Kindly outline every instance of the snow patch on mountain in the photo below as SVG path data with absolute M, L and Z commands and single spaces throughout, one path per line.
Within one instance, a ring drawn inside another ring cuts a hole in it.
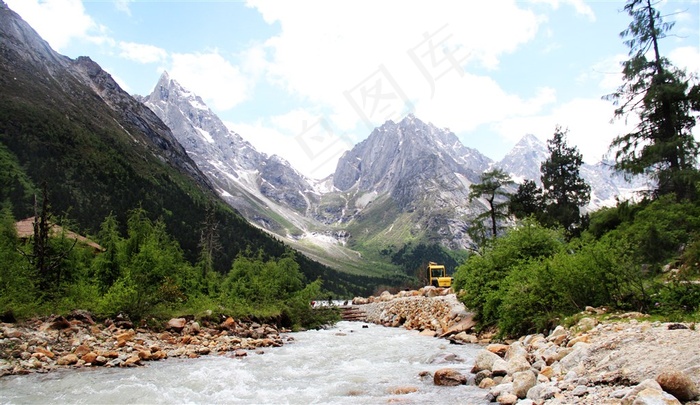
M 215 142 L 213 138 L 209 132 L 204 130 L 200 128 L 195 128 L 206 141 L 212 144 Z

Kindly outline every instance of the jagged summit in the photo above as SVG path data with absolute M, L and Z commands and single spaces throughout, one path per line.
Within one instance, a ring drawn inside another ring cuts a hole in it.
M 512 175 L 515 181 L 520 183 L 527 179 L 534 180 L 539 184 L 540 182 L 540 165 L 548 156 L 546 144 L 532 134 L 525 134 L 516 144 L 502 160 L 496 164 L 497 167 Z
M 377 228 L 376 217 L 381 217 L 381 228 L 368 238 L 379 237 L 388 244 L 395 243 L 400 245 L 407 232 L 419 239 L 453 248 L 463 247 L 468 244 L 467 227 L 470 214 L 481 202 L 467 203 L 469 199 L 469 186 L 479 180 L 480 174 L 490 166 L 491 160 L 475 150 L 464 146 L 454 133 L 421 120 L 411 113 L 398 122 L 388 121 L 373 130 L 369 137 L 344 154 L 340 159 L 333 177 L 333 183 L 336 189 L 351 196 L 352 200 L 340 207 L 336 207 L 336 211 L 346 213 L 339 222 L 362 223 L 367 218 L 374 223 L 363 225 Z M 405 228 L 410 225 L 410 231 Z
M 454 133 L 410 114 L 395 122 L 390 120 L 373 130 L 368 137 L 340 158 L 335 171 L 327 180 L 317 183 L 303 177 L 279 156 L 267 156 L 258 152 L 237 134 L 227 129 L 203 101 L 164 72 L 151 95 L 143 99 L 173 130 L 189 153 L 211 180 L 225 199 L 251 221 L 281 236 L 305 243 L 322 243 L 315 248 L 327 251 L 348 243 L 380 243 L 379 249 L 389 245 L 402 246 L 407 239 L 440 244 L 451 249 L 463 248 L 471 243 L 467 231 L 473 224 L 473 218 L 485 209 L 485 203 L 477 199 L 470 201 L 469 194 L 471 185 L 480 181 L 481 174 L 493 166 L 502 168 L 519 182 L 530 179 L 540 182 L 540 165 L 548 156 L 546 144 L 533 134 L 526 134 L 500 162 L 495 163 L 475 149 L 465 147 Z M 591 201 L 596 204 L 606 204 L 620 189 L 610 179 L 610 174 L 594 166 L 582 169 L 582 175 L 589 179 L 597 192 Z
M 615 205 L 617 197 L 622 200 L 634 198 L 636 192 L 649 188 L 648 179 L 641 177 L 635 178 L 630 181 L 625 180 L 623 176 L 614 173 L 609 162 L 602 161 L 594 165 L 584 163 L 580 169 L 580 175 L 591 187 L 591 201 L 586 209 L 593 210 L 605 206 Z M 549 156 L 547 144 L 532 134 L 526 134 L 496 166 L 509 173 L 516 182 L 521 183 L 527 180 L 533 180 L 541 187 L 541 175 L 540 166 Z
M 500 162 L 495 163 L 475 149 L 465 147 L 454 133 L 421 120 L 411 113 L 396 122 L 389 120 L 372 131 L 369 136 L 341 157 L 332 176 L 322 183 L 315 183 L 301 175 L 279 156 L 268 156 L 257 151 L 239 135 L 227 129 L 199 97 L 186 89 L 164 72 L 154 90 L 144 101 L 169 125 L 188 152 L 216 186 L 223 197 L 251 221 L 283 237 L 302 240 L 309 235 L 325 235 L 324 243 L 334 240 L 341 245 L 354 238 L 365 240 L 380 239 L 388 244 L 402 245 L 406 236 L 456 249 L 469 245 L 467 232 L 475 216 L 486 208 L 483 201 L 468 199 L 471 185 L 480 181 L 481 174 L 495 165 L 503 169 L 519 182 L 530 179 L 540 182 L 540 165 L 548 156 L 546 144 L 532 134 L 526 134 Z M 593 201 L 603 204 L 618 190 L 614 184 L 606 183 L 610 173 L 600 174 L 600 168 L 592 167 L 581 172 L 602 188 Z M 363 235 L 352 234 L 353 229 L 374 229 Z
M 156 85 L 156 90 L 157 88 L 160 94 L 156 98 L 160 103 L 168 103 L 172 91 L 173 96 L 179 100 L 187 100 L 191 106 L 201 110 L 208 111 L 212 117 L 216 117 L 216 120 L 220 120 L 211 111 L 201 97 L 188 90 L 173 78 L 172 79 L 166 70 L 161 75 Z M 154 95 L 152 94 L 149 98 Z
M 104 218 L 114 214 L 121 223 L 130 210 L 141 207 L 150 215 L 163 217 L 163 222 L 188 257 L 196 257 L 205 202 L 217 199 L 212 185 L 164 123 L 152 111 L 122 89 L 108 72 L 87 56 L 72 59 L 56 52 L 16 13 L 3 2 L 0 11 L 0 143 L 6 158 L 16 162 L 25 182 L 10 196 L 15 216 L 25 218 L 31 209 L 30 191 L 38 190 L 35 185 L 46 184 L 45 193 L 51 200 L 52 212 L 68 216 L 72 224 L 88 233 L 97 233 Z M 222 229 L 221 239 L 224 246 L 215 260 L 217 269 L 227 268 L 242 246 L 253 245 L 270 252 L 279 248 L 279 244 L 248 224 L 239 216 L 215 203 L 213 209 L 218 220 L 238 229 Z
M 538 138 L 538 137 L 533 134 L 525 134 L 516 144 L 514 148 L 518 148 L 530 146 L 531 147 L 538 147 L 541 145 L 545 145 L 545 143 Z
M 285 160 L 278 156 L 269 156 L 258 151 L 238 134 L 230 130 L 211 110 L 201 98 L 181 85 L 166 72 L 163 72 L 151 94 L 141 99 L 149 107 L 169 126 L 190 155 L 216 186 L 221 196 L 232 206 L 240 211 L 252 222 L 264 228 L 285 234 L 285 232 L 295 233 L 299 230 L 288 229 L 276 220 L 270 211 L 271 207 L 277 207 L 281 210 L 292 210 L 297 213 L 305 213 L 309 208 L 309 203 L 313 196 L 306 194 L 313 188 L 306 179 Z
M 546 143 L 541 140 L 536 136 L 532 134 L 526 134 L 519 140 L 509 152 L 506 156 L 515 156 L 523 151 L 530 152 L 542 152 L 546 153 L 547 149 Z
M 356 185 L 362 191 L 372 190 L 382 192 L 390 190 L 405 177 L 412 174 L 414 169 L 422 161 L 436 155 L 445 167 L 452 172 L 461 173 L 472 178 L 474 173 L 486 168 L 491 160 L 473 149 L 463 146 L 455 134 L 446 129 L 441 129 L 431 124 L 426 124 L 411 113 L 399 122 L 388 121 L 381 126 L 373 130 L 369 137 L 344 154 L 340 159 L 333 177 L 335 187 L 341 190 L 347 190 Z

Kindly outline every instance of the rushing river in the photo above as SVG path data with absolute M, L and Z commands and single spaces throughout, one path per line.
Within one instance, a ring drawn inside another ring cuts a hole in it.
M 50 373 L 0 378 L 0 403 L 5 404 L 211 404 L 383 404 L 397 402 L 403 404 L 485 404 L 485 391 L 468 385 L 453 387 L 434 386 L 431 378 L 419 377 L 420 372 L 450 367 L 468 375 L 479 347 L 470 345 L 452 345 L 446 340 L 421 336 L 415 331 L 371 325 L 356 322 L 341 322 L 331 329 L 293 333 L 294 341 L 279 348 L 266 348 L 264 354 L 250 353 L 247 357 L 233 358 L 228 355 L 213 355 L 191 360 L 172 359 L 147 363 L 147 367 L 129 368 L 64 370 Z

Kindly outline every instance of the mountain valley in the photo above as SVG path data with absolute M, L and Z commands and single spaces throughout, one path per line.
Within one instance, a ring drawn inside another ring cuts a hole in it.
M 280 157 L 259 152 L 240 135 L 227 128 L 199 97 L 181 86 L 164 72 L 151 94 L 139 99 L 164 121 L 223 198 L 251 222 L 319 261 L 347 272 L 363 274 L 413 275 L 427 255 L 455 266 L 471 244 L 468 230 L 474 218 L 486 209 L 485 201 L 469 201 L 470 184 L 479 183 L 481 173 L 495 167 L 501 168 L 518 183 L 530 178 L 540 184 L 539 164 L 547 157 L 547 146 L 534 135 L 525 135 L 501 161 L 495 162 L 478 151 L 463 145 L 454 133 L 425 122 L 410 114 L 399 122 L 387 121 L 339 159 L 335 172 L 326 179 L 318 180 L 306 178 Z M 616 198 L 627 199 L 648 186 L 642 181 L 628 183 L 602 162 L 595 165 L 584 164 L 580 174 L 592 187 L 592 198 L 588 210 L 615 204 Z

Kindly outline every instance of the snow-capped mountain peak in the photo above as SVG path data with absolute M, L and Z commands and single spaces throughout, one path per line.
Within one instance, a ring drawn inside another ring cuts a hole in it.
M 548 151 L 545 143 L 535 136 L 531 134 L 527 134 L 521 138 L 511 150 L 496 166 L 506 172 L 511 174 L 511 176 L 516 182 L 521 183 L 525 180 L 534 180 L 537 184 L 541 184 L 540 179 L 540 165 L 548 156 Z

